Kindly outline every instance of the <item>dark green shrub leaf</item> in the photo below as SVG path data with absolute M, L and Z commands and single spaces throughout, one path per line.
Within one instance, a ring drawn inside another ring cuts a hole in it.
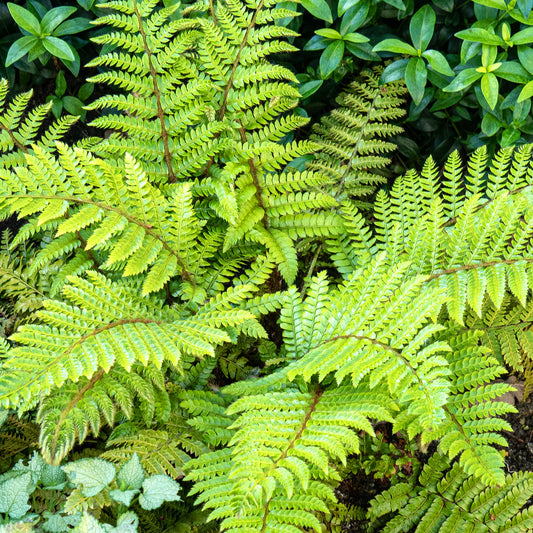
M 473 68 L 469 68 L 460 72 L 454 80 L 447 86 L 442 89 L 443 91 L 448 92 L 455 92 L 463 90 L 471 85 L 480 78 L 481 78 L 482 74 L 478 72 Z
M 369 4 L 367 1 L 363 1 L 356 4 L 349 8 L 344 14 L 341 21 L 340 30 L 341 34 L 349 33 L 359 28 L 365 21 L 368 15 L 369 9 Z
M 344 41 L 334 41 L 329 44 L 322 54 L 319 63 L 321 75 L 323 78 L 327 78 L 338 66 L 343 58 L 344 52 Z
M 531 78 L 528 73 L 518 62 L 514 61 L 507 61 L 503 62 L 497 70 L 497 76 L 511 82 L 521 84 L 527 83 Z
M 56 37 L 50 36 L 46 36 L 42 41 L 44 48 L 53 55 L 61 59 L 73 61 L 74 59 L 74 54 L 73 54 L 70 46 L 64 41 Z
M 427 73 L 425 64 L 422 59 L 417 57 L 418 58 L 412 58 L 407 65 L 405 73 L 405 82 L 415 104 L 419 104 L 422 100 L 424 94 L 427 78 Z
M 384 51 L 405 54 L 413 56 L 417 54 L 416 50 L 410 45 L 398 39 L 385 39 L 374 46 L 373 51 L 376 52 Z
M 384 70 L 380 78 L 380 82 L 383 84 L 405 78 L 405 72 L 409 59 L 402 59 L 394 62 L 387 66 Z
M 18 39 L 12 44 L 8 51 L 5 63 L 6 67 L 14 63 L 28 53 L 35 45 L 39 43 L 38 38 L 32 35 L 28 35 L 30 36 L 25 36 Z
M 436 71 L 444 75 L 449 76 L 454 76 L 454 72 L 449 65 L 448 61 L 443 54 L 435 50 L 427 50 L 421 55 L 427 59 L 430 66 Z
M 331 23 L 333 21 L 331 11 L 329 6 L 325 0 L 302 0 L 301 3 L 306 10 L 310 12 L 313 16 Z
M 41 28 L 40 24 L 38 20 L 31 12 L 26 9 L 22 7 L 12 3 L 8 3 L 7 5 L 10 13 L 13 18 L 19 27 L 23 29 L 36 36 L 39 36 L 41 32 Z
M 71 20 L 68 20 L 62 23 L 54 32 L 54 36 L 58 36 L 73 35 L 79 33 L 88 29 L 92 27 L 90 20 L 82 17 L 78 17 Z
M 533 48 L 526 46 L 518 46 L 517 50 L 518 58 L 522 66 L 531 74 L 533 74 Z
M 497 103 L 498 99 L 499 86 L 497 77 L 491 73 L 487 73 L 482 75 L 481 82 L 481 89 L 485 98 L 491 109 L 494 109 Z
M 435 13 L 429 5 L 425 5 L 414 14 L 411 20 L 409 28 L 410 33 L 413 44 L 416 49 L 424 51 L 429 44 L 433 35 L 436 18 Z
M 75 7 L 67 6 L 61 6 L 52 9 L 46 13 L 41 22 L 41 26 L 42 32 L 48 34 L 53 33 L 57 26 L 68 18 L 72 14 L 77 11 Z
M 455 32 L 455 36 L 459 38 L 467 41 L 476 42 L 489 45 L 505 46 L 505 41 L 500 37 L 492 33 L 487 30 L 480 28 L 470 28 L 456 33 Z
M 517 101 L 521 102 L 529 98 L 533 97 L 533 81 L 530 81 L 523 87 L 521 91 Z

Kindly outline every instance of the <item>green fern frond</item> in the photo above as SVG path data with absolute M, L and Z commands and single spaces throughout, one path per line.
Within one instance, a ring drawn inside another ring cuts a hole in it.
M 331 189 L 332 195 L 339 200 L 365 197 L 372 193 L 378 185 L 386 181 L 386 175 L 382 175 L 383 169 L 391 162 L 387 155 L 397 147 L 386 139 L 401 132 L 401 128 L 391 123 L 404 115 L 405 111 L 400 107 L 403 102 L 402 96 L 407 92 L 404 86 L 397 82 L 379 86 L 379 70 L 361 72 L 362 81 L 355 81 L 337 98 L 338 108 L 332 111 L 314 126 L 311 139 L 321 147 L 307 168 L 315 172 L 328 176 L 334 185 Z
M 18 95 L 9 103 L 7 99 L 8 89 L 8 80 L 0 79 L 0 168 L 12 168 L 19 165 L 23 165 L 25 161 L 25 154 L 33 151 L 33 144 L 44 150 L 54 150 L 55 142 L 59 141 L 72 125 L 77 121 L 77 117 L 67 116 L 53 122 L 43 131 L 43 125 L 53 103 L 40 105 L 30 110 L 30 101 L 32 97 L 32 91 Z
M 429 530 L 440 533 L 449 533 L 461 531 L 475 531 L 514 532 L 525 531 L 533 526 L 533 508 L 522 509 L 533 493 L 533 475 L 529 472 L 521 472 L 506 476 L 499 486 L 488 488 L 481 482 L 465 473 L 456 462 L 450 469 L 450 461 L 436 453 L 431 457 L 421 473 L 417 484 L 411 486 L 407 483 L 397 484 L 375 498 L 371 503 L 369 514 L 371 521 L 371 530 L 386 533 L 409 531 L 416 533 L 425 533 Z M 382 517 L 386 517 L 385 524 Z
M 89 379 L 83 378 L 76 383 L 67 383 L 41 402 L 36 416 L 41 428 L 39 443 L 43 458 L 53 464 L 59 464 L 64 457 L 73 447 L 76 442 L 81 443 L 86 439 L 89 433 L 97 437 L 103 424 L 113 427 L 117 411 L 123 413 L 127 419 L 133 417 L 135 401 L 137 398 L 149 405 L 155 406 L 157 397 L 161 394 L 161 385 L 150 380 L 150 375 L 143 375 L 143 368 L 134 368 L 129 373 L 120 368 L 113 368 L 108 374 L 101 369 Z M 146 425 L 150 425 L 151 419 L 145 420 Z M 158 414 L 162 413 L 160 408 Z
M 133 289 L 114 284 L 98 273 L 88 272 L 88 281 L 72 276 L 63 290 L 64 297 L 70 303 L 48 300 L 39 315 L 44 325 L 24 325 L 11 337 L 17 344 L 8 354 L 4 366 L 5 372 L 0 377 L 0 402 L 6 406 L 17 404 L 19 408 L 31 399 L 49 394 L 53 388 L 62 386 L 67 380 L 76 381 L 83 376 L 90 380 L 100 368 L 107 372 L 115 364 L 129 371 L 136 364 L 161 366 L 165 360 L 176 367 L 183 355 L 200 356 L 214 355 L 214 346 L 231 340 L 228 334 L 218 326 L 238 326 L 254 317 L 248 312 L 228 309 L 230 300 L 218 311 L 216 307 L 195 318 L 183 319 L 177 311 L 163 308 L 155 302 L 140 300 Z
M 165 429 L 152 429 L 137 430 L 129 435 L 111 437 L 106 444 L 109 449 L 99 456 L 116 464 L 123 464 L 136 452 L 146 472 L 150 474 L 166 474 L 176 479 L 184 477 L 183 468 L 192 458 L 208 451 L 207 447 L 201 441 L 200 434 L 187 424 L 185 419 L 178 415 L 173 415 L 165 424 Z

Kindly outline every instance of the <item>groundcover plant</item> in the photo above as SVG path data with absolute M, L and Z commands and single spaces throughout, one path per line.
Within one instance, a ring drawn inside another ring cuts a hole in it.
M 0 85 L 0 212 L 4 219 L 14 214 L 26 221 L 16 235 L 4 234 L 0 259 L 6 337 L 1 340 L 0 398 L 4 471 L 0 478 L 0 511 L 5 531 L 95 532 L 172 531 L 270 532 L 339 531 L 351 512 L 338 504 L 335 491 L 366 439 L 377 440 L 376 425 L 386 423 L 420 452 L 418 466 L 373 500 L 368 510 L 354 510 L 369 531 L 527 531 L 533 527 L 533 509 L 525 506 L 533 491 L 533 473 L 505 474 L 505 432 L 512 429 L 503 417 L 515 408 L 497 399 L 513 387 L 495 379 L 530 362 L 533 208 L 532 146 L 502 149 L 491 161 L 482 147 L 465 162 L 454 152 L 440 171 L 430 159 L 383 190 L 384 173 L 406 90 L 399 84 L 379 85 L 379 73 L 366 71 L 340 95 L 338 108 L 311 130 L 298 105 L 300 96 L 293 71 L 267 58 L 292 51 L 292 31 L 275 22 L 295 14 L 282 3 L 231 0 L 202 6 L 161 6 L 155 1 L 120 0 L 100 6 L 103 53 L 90 64 L 100 70 L 89 81 L 111 87 L 88 106 L 102 113 L 92 124 L 112 134 L 72 141 L 64 135 L 74 118 L 46 119 L 52 103 L 31 109 L 29 93 L 9 99 L 7 82 Z

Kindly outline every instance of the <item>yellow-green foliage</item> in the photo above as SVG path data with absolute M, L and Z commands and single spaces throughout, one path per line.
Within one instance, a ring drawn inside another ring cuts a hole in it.
M 342 109 L 317 127 L 312 140 L 292 141 L 291 133 L 307 122 L 292 111 L 299 101 L 293 73 L 266 60 L 270 54 L 290 51 L 292 32 L 274 22 L 295 14 L 269 0 L 229 0 L 186 8 L 160 7 L 156 1 L 119 0 L 101 6 L 110 12 L 98 21 L 112 29 L 97 38 L 109 52 L 91 63 L 103 68 L 93 79 L 124 91 L 97 99 L 90 107 L 107 111 L 94 124 L 115 132 L 89 149 L 41 140 L 28 148 L 22 115 L 27 97 L 3 105 L 0 165 L 0 218 L 15 214 L 28 220 L 2 258 L 26 244 L 36 254 L 0 263 L 17 267 L 18 278 L 1 287 L 8 298 L 39 288 L 38 310 L 1 346 L 0 407 L 35 416 L 40 429 L 39 444 L 44 458 L 57 465 L 90 435 L 100 438 L 105 458 L 122 465 L 136 453 L 148 473 L 185 477 L 206 514 L 189 515 L 189 524 L 206 515 L 221 524 L 218 530 L 231 533 L 322 531 L 324 517 L 337 506 L 334 489 L 348 455 L 359 453 L 362 434 L 374 436 L 374 422 L 383 420 L 425 446 L 432 441 L 468 482 L 490 492 L 501 507 L 512 493 L 498 446 L 506 446 L 500 431 L 511 429 L 500 417 L 514 408 L 493 400 L 512 388 L 493 381 L 505 372 L 504 363 L 520 369 L 523 351 L 528 352 L 533 223 L 531 146 L 501 151 L 490 164 L 483 148 L 475 152 L 465 169 L 457 153 L 448 158 L 442 178 L 432 161 L 396 180 L 389 192 L 379 191 L 372 213 L 358 211 L 358 196 L 371 192 L 391 144 L 381 139 L 399 131 L 385 122 L 399 115 L 399 86 L 384 94 L 372 74 L 341 97 Z M 319 242 L 320 262 L 329 268 L 308 277 L 305 297 L 292 283 L 300 272 L 297 250 L 313 241 Z M 270 334 L 276 342 L 264 366 L 258 342 Z M 411 490 L 438 497 L 423 479 Z M 293 159 L 318 152 L 306 169 Z M 278 312 L 279 335 L 264 328 Z M 227 347 L 247 347 L 241 358 Z

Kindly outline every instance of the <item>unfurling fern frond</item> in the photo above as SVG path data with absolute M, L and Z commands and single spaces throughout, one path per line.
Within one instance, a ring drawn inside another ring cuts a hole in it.
M 406 88 L 398 82 L 380 86 L 379 81 L 380 72 L 366 70 L 361 73 L 362 81 L 354 81 L 337 99 L 339 107 L 321 119 L 321 123 L 314 126 L 311 139 L 321 147 L 307 167 L 318 173 L 322 173 L 330 177 L 332 194 L 339 200 L 356 198 L 356 205 L 360 204 L 357 200 L 374 192 L 377 186 L 386 181 L 386 175 L 382 174 L 390 159 L 386 156 L 397 147 L 386 139 L 401 132 L 401 128 L 391 123 L 404 115 L 405 111 L 400 107 L 407 92 Z
M 506 476 L 499 486 L 488 488 L 481 482 L 465 473 L 457 462 L 450 468 L 449 460 L 437 453 L 431 457 L 422 471 L 416 484 L 402 483 L 397 484 L 375 498 L 371 503 L 369 514 L 371 521 L 371 531 L 383 533 L 398 533 L 402 532 L 425 533 L 430 532 L 447 533 L 468 531 L 515 532 L 528 531 L 533 525 L 533 508 L 524 506 L 533 493 L 533 474 L 529 472 L 521 472 Z

